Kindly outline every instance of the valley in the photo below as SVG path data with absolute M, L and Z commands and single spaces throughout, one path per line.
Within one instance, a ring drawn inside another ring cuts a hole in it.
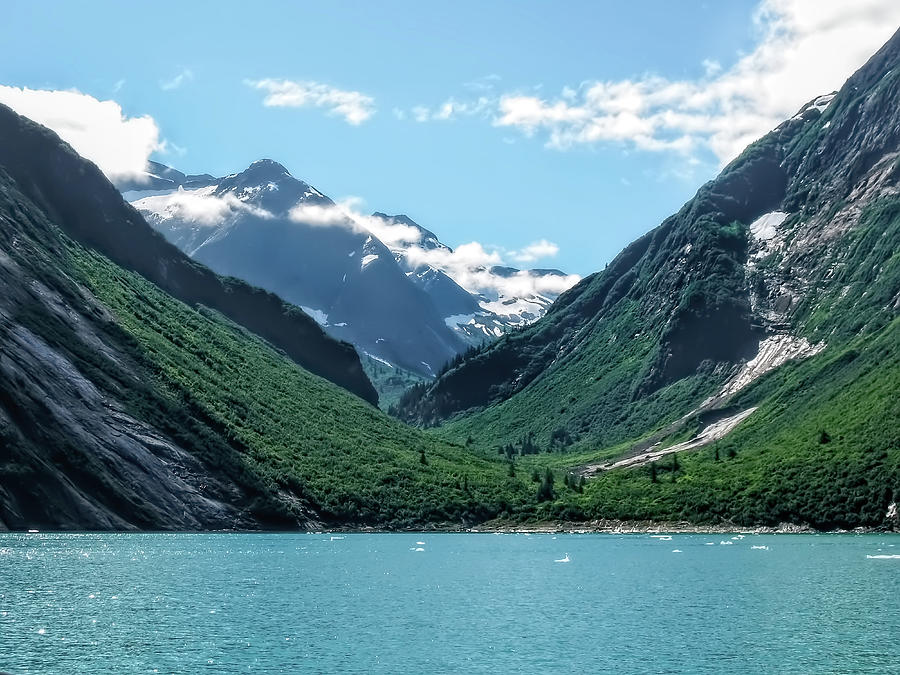
M 268 158 L 230 176 L 188 175 L 156 162 L 139 181 L 113 183 L 50 130 L 0 107 L 0 443 L 0 528 L 201 530 L 512 527 L 552 522 L 687 522 L 696 527 L 896 528 L 900 477 L 900 39 L 897 33 L 838 92 L 817 97 L 746 149 L 676 213 L 623 249 L 606 268 L 581 280 L 554 269 L 448 265 L 455 251 L 406 215 L 362 214 L 329 198 Z

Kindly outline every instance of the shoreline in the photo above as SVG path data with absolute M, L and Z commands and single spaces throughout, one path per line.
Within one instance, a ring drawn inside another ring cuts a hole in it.
M 900 535 L 900 530 L 893 526 L 859 527 L 852 529 L 820 530 L 807 525 L 782 523 L 777 526 L 743 526 L 731 523 L 716 525 L 699 525 L 685 521 L 629 521 L 604 519 L 584 522 L 548 521 L 533 523 L 492 522 L 470 526 L 451 523 L 443 523 L 407 528 L 351 525 L 322 526 L 311 529 L 270 529 L 243 530 L 235 529 L 203 530 L 136 530 L 20 529 L 0 529 L 0 536 L 7 534 L 148 534 L 383 534 L 616 534 L 705 534 L 709 535 L 822 534 L 875 534 Z
M 471 526 L 448 525 L 419 528 L 341 527 L 330 530 L 324 528 L 321 532 L 337 532 L 351 534 L 453 533 L 468 534 L 744 534 L 897 534 L 898 530 L 885 527 L 860 527 L 849 530 L 845 529 L 820 530 L 807 525 L 784 523 L 777 526 L 742 526 L 735 524 L 709 525 L 699 525 L 688 522 L 598 520 L 578 523 L 555 521 L 529 524 L 509 523 L 493 523 Z

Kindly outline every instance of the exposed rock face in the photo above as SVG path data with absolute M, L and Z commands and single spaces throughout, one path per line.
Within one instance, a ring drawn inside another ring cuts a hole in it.
M 237 485 L 220 466 L 215 468 L 180 446 L 167 433 L 128 414 L 121 398 L 145 390 L 146 371 L 123 347 L 125 338 L 101 303 L 66 276 L 63 248 L 45 217 L 17 188 L 8 175 L 0 168 L 0 529 L 44 528 L 63 529 L 155 529 L 252 528 L 260 526 L 260 519 L 251 515 L 250 506 L 262 493 Z M 107 384 L 104 390 L 85 376 L 85 371 Z M 230 449 L 223 445 L 223 465 Z

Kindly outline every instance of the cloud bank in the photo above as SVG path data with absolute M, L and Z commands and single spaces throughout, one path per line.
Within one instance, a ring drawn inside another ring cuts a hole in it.
M 155 151 L 165 151 L 166 145 L 160 137 L 160 131 L 154 119 L 148 115 L 132 117 L 125 115 L 120 105 L 112 100 L 102 101 L 76 90 L 38 90 L 0 85 L 0 102 L 7 105 L 17 112 L 53 130 L 79 154 L 95 163 L 108 178 L 112 180 L 143 177 L 149 157 Z
M 269 78 L 260 80 L 246 80 L 245 85 L 266 92 L 262 105 L 269 107 L 316 107 L 326 109 L 330 114 L 343 117 L 346 122 L 352 125 L 360 125 L 374 115 L 376 111 L 373 98 L 358 91 L 342 90 L 316 81 L 296 81 Z

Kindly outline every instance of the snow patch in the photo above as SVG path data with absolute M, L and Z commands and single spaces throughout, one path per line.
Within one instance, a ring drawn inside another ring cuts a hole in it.
M 814 109 L 821 113 L 823 113 L 835 97 L 836 93 L 829 93 L 831 94 L 822 95 L 818 97 L 808 106 L 792 118 L 793 120 L 803 119 L 804 114 Z
M 462 325 L 475 324 L 475 314 L 458 314 L 445 317 L 444 319 L 445 325 L 449 328 L 454 329 Z
M 757 354 L 753 359 L 744 364 L 735 377 L 724 386 L 718 397 L 729 396 L 742 389 L 766 373 L 782 365 L 789 360 L 810 357 L 820 352 L 825 346 L 824 341 L 812 346 L 806 338 L 787 335 L 774 335 L 760 342 Z
M 369 352 L 364 352 L 368 357 L 385 365 L 391 368 L 396 367 L 388 361 Z
M 774 211 L 763 215 L 756 219 L 750 226 L 750 234 L 757 240 L 767 241 L 775 237 L 777 233 L 777 228 L 782 224 L 789 214 L 785 212 L 778 211 Z
M 322 326 L 328 326 L 328 315 L 324 311 L 317 309 L 304 306 L 301 305 L 301 309 L 311 317 L 319 324 Z
M 668 455 L 679 452 L 698 448 L 723 438 L 754 412 L 758 408 L 752 407 L 720 420 L 706 426 L 700 433 L 687 441 L 659 449 L 655 445 L 645 452 L 613 462 L 585 466 L 580 472 L 588 475 L 619 468 L 633 467 L 656 461 Z
M 827 108 L 834 98 L 836 94 L 833 93 L 820 96 L 813 102 L 810 108 L 815 108 L 822 112 Z
M 363 256 L 361 261 L 361 265 L 360 269 L 364 269 L 370 264 L 380 257 L 376 254 L 367 254 Z

